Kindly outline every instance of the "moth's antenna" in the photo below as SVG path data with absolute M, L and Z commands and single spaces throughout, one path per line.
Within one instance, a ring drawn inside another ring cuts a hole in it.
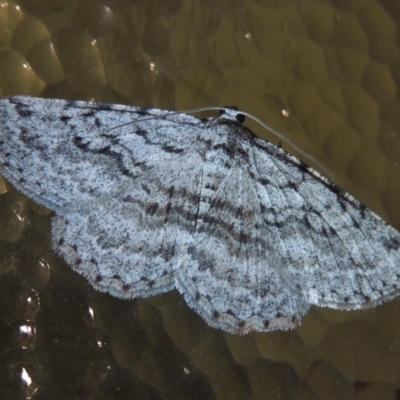
M 297 152 L 303 157 L 318 167 L 326 176 L 330 176 L 331 180 L 334 180 L 335 174 L 324 166 L 314 157 L 308 154 L 303 150 L 296 144 L 286 137 L 281 133 L 255 116 L 249 113 L 239 110 L 235 110 L 236 114 L 241 114 L 246 116 L 253 120 L 267 130 L 271 132 L 278 138 L 287 144 L 293 149 Z M 206 111 L 232 111 L 234 110 L 227 107 L 210 106 L 206 106 L 197 108 L 173 112 L 166 112 L 166 113 L 132 121 L 116 126 L 110 129 L 109 132 L 116 129 L 139 122 L 144 122 L 150 120 L 168 117 L 173 115 L 195 113 Z
M 150 117 L 141 118 L 136 120 L 130 121 L 123 124 L 118 125 L 108 130 L 110 132 L 113 130 L 139 122 L 144 122 L 150 120 L 169 117 L 170 116 L 181 114 L 197 113 L 198 112 L 210 110 L 224 110 L 227 108 L 223 107 L 202 107 L 200 108 L 190 109 L 186 110 L 171 112 L 169 111 L 164 114 L 150 116 Z
M 333 173 L 319 162 L 316 158 L 310 155 L 303 150 L 296 144 L 286 137 L 281 133 L 255 116 L 249 113 L 239 110 L 235 110 L 236 114 L 241 114 L 248 117 L 256 122 L 262 126 L 262 127 L 271 132 L 279 139 L 283 141 L 296 151 L 303 157 L 307 160 L 311 162 L 319 168 L 321 172 L 324 172 L 325 176 L 329 176 L 332 181 L 336 175 Z M 193 110 L 196 112 L 212 110 L 225 111 L 229 110 L 233 111 L 232 109 L 224 107 L 204 107 Z M 183 111 L 186 113 L 190 112 L 192 110 Z
M 325 175 L 325 176 L 329 176 L 332 181 L 336 175 L 330 170 L 326 167 L 321 164 L 316 158 L 310 155 L 303 150 L 296 144 L 286 137 L 281 133 L 272 127 L 253 115 L 246 112 L 238 111 L 238 113 L 242 114 L 252 119 L 263 127 L 268 130 L 295 150 L 303 157 L 309 161 L 310 161 L 320 169 Z

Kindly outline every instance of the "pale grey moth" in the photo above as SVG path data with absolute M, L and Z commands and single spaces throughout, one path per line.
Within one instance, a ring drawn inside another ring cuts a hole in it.
M 299 160 L 267 141 L 256 137 L 241 124 L 242 114 L 229 108 L 219 116 L 203 120 L 184 114 L 175 114 L 157 109 L 26 97 L 0 98 L 0 173 L 22 192 L 55 212 L 52 228 L 53 249 L 76 271 L 83 275 L 98 290 L 120 298 L 147 297 L 177 288 L 188 304 L 212 326 L 235 334 L 293 328 L 312 305 L 326 306 L 338 309 L 362 309 L 374 306 L 399 294 L 400 280 L 400 234 L 367 208 Z

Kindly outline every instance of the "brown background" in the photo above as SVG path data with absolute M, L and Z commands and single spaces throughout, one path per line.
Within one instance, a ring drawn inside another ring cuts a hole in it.
M 399 39 L 400 5 L 397 1 L 349 0 L 316 1 L 312 0 L 180 0 L 166 1 L 23 0 L 12 2 L 0 1 L 0 92 L 2 96 L 19 94 L 131 104 L 178 110 L 209 105 L 234 105 L 263 119 L 317 160 L 316 168 L 327 167 L 333 180 L 400 229 L 400 167 L 399 114 L 400 52 Z M 0 177 L 0 393 L 10 399 L 76 399 L 392 399 L 400 397 L 400 316 L 398 299 L 366 312 L 342 312 L 314 307 L 295 331 L 233 336 L 207 327 L 175 291 L 149 299 L 122 301 L 97 293 L 52 252 L 50 244 L 50 213 L 17 192 Z M 248 123 L 258 135 L 278 141 L 259 126 Z

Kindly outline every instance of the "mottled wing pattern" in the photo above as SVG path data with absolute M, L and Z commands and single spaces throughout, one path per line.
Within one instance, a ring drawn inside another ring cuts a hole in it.
M 219 127 L 211 149 L 205 156 L 201 206 L 193 245 L 189 247 L 187 262 L 178 269 L 177 286 L 191 306 L 199 312 L 211 325 L 233 333 L 245 333 L 253 330 L 264 331 L 292 328 L 312 304 L 341 309 L 360 309 L 374 306 L 399 294 L 400 288 L 400 234 L 368 209 L 306 165 L 276 146 L 264 140 L 250 137 L 240 125 L 226 122 Z
M 56 212 L 58 216 L 53 220 L 53 246 L 74 269 L 86 276 L 95 287 L 121 297 L 146 296 L 174 288 L 173 272 L 177 267 L 186 235 L 194 229 L 202 164 L 201 151 L 196 151 L 197 141 L 196 125 L 203 125 L 198 119 L 183 115 L 151 120 L 111 129 L 138 119 L 167 113 L 158 110 L 124 106 L 19 97 L 0 99 L 0 122 L 1 126 L 0 157 L 1 172 L 15 187 Z
M 262 213 L 266 224 L 271 230 L 280 260 L 276 265 L 279 269 L 281 279 L 290 290 L 301 294 L 308 303 L 340 309 L 360 309 L 374 306 L 399 294 L 400 290 L 400 234 L 380 218 L 338 187 L 298 160 L 275 146 L 261 139 L 254 139 L 254 154 L 259 173 L 256 179 L 259 192 L 264 200 L 262 204 Z
M 276 261 L 279 257 L 277 243 L 272 231 L 265 223 L 262 211 L 263 202 L 254 179 L 257 172 L 254 168 L 253 143 L 246 130 L 238 124 L 232 123 L 218 125 L 212 148 L 206 153 L 203 171 L 203 181 L 196 233 L 189 248 L 186 262 L 179 268 L 177 276 L 177 286 L 190 306 L 199 312 L 210 325 L 234 333 L 246 333 L 253 330 L 262 331 L 292 328 L 309 307 L 304 301 L 300 293 L 289 291 L 276 266 Z

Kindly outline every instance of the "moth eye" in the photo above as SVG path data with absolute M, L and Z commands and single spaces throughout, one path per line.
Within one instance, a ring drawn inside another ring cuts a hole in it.
M 238 113 L 237 115 L 236 113 L 236 118 L 239 123 L 244 123 L 245 119 L 245 115 L 240 113 Z

